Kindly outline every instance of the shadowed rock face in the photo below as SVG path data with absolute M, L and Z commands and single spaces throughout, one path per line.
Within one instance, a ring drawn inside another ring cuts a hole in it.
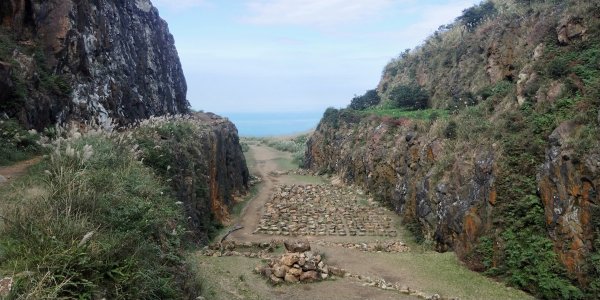
M 4 107 L 5 112 L 31 127 L 41 128 L 56 123 L 63 123 L 70 120 L 77 120 L 103 124 L 111 117 L 123 125 L 153 115 L 175 114 L 187 112 L 189 105 L 186 99 L 186 84 L 172 36 L 165 21 L 160 18 L 158 12 L 148 0 L 123 1 L 119 0 L 80 1 L 64 0 L 5 0 L 0 5 L 0 19 L 3 30 L 12 33 L 20 45 L 30 46 L 36 49 L 37 54 L 15 51 L 12 59 L 18 62 L 10 70 L 11 74 L 19 76 L 26 85 L 28 95 L 17 105 Z M 40 77 L 37 71 L 41 67 L 38 59 L 41 52 L 45 58 L 45 67 L 52 76 L 60 76 L 71 88 L 65 93 L 39 90 Z M 0 76 L 3 85 L 10 84 L 11 76 Z M 1 101 L 5 103 L 15 99 L 5 96 Z
M 340 175 L 347 183 L 361 185 L 380 201 L 387 205 L 403 217 L 405 223 L 418 223 L 424 237 L 436 242 L 436 247 L 440 252 L 452 248 L 460 255 L 471 251 L 480 235 L 490 228 L 492 220 L 491 211 L 495 201 L 495 190 L 493 185 L 495 178 L 495 153 L 490 148 L 459 154 L 459 159 L 444 173 L 437 172 L 436 168 L 440 163 L 444 154 L 444 139 L 433 139 L 419 134 L 412 130 L 411 121 L 404 120 L 400 123 L 383 119 L 353 116 L 345 116 L 341 113 L 337 125 L 324 119 L 308 142 L 305 162 L 307 167 L 318 172 L 330 172 Z

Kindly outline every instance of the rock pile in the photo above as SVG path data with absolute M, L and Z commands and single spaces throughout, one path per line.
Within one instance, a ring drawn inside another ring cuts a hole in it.
M 265 205 L 265 212 L 261 218 L 259 225 L 255 233 L 274 235 L 295 236 L 388 236 L 393 237 L 397 236 L 392 220 L 387 214 L 386 209 L 380 206 L 375 202 L 367 200 L 346 188 L 329 185 L 285 185 L 275 187 L 272 197 Z
M 272 259 L 267 266 L 260 266 L 255 269 L 256 272 L 269 279 L 273 284 L 305 282 L 313 282 L 327 279 L 331 276 L 336 276 L 343 277 L 346 272 L 342 269 L 326 265 L 320 254 L 310 251 L 310 244 L 305 241 L 298 242 L 284 242 L 288 252 L 284 254 L 278 259 Z

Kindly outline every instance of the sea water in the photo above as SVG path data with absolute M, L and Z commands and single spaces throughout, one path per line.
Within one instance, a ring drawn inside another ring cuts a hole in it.
M 220 113 L 221 116 L 226 117 L 236 125 L 240 136 L 253 137 L 280 136 L 285 135 L 289 135 L 307 132 L 316 128 L 316 127 L 324 112 L 269 112 L 267 113 Z

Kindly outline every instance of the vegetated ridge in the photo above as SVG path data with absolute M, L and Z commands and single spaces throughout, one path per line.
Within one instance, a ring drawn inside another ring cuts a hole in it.
M 186 260 L 186 246 L 206 243 L 228 219 L 233 205 L 248 189 L 248 172 L 236 128 L 231 122 L 213 114 L 191 112 L 186 96 L 186 84 L 171 34 L 149 0 L 123 1 L 109 0 L 93 1 L 24 0 L 0 2 L 0 165 L 9 165 L 31 157 L 45 155 L 41 162 L 20 178 L 12 178 L 0 188 L 0 298 L 19 299 L 77 298 L 84 299 L 195 299 L 202 287 Z
M 598 191 L 600 184 L 600 4 L 595 1 L 535 1 L 496 0 L 484 2 L 468 9 L 452 24 L 442 26 L 419 47 L 404 52 L 385 67 L 378 87 L 362 96 L 355 97 L 347 109 L 328 109 L 308 144 L 304 165 L 315 171 L 339 174 L 346 182 L 361 185 L 402 216 L 405 224 L 417 238 L 441 251 L 452 250 L 473 269 L 484 272 L 542 298 L 596 298 L 600 291 L 600 197 Z

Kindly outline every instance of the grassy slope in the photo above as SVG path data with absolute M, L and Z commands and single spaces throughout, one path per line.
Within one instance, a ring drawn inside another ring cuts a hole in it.
M 95 135 L 58 146 L 49 159 L 31 169 L 29 173 L 10 186 L 0 189 L 2 218 L 0 231 L 0 275 L 14 276 L 17 281 L 11 298 L 21 297 L 34 299 L 67 297 L 90 298 L 105 297 L 113 299 L 158 299 L 183 298 L 190 287 L 186 278 L 189 272 L 182 259 L 180 238 L 184 230 L 181 219 L 182 213 L 171 196 L 169 188 L 154 173 L 139 162 L 132 151 L 132 143 L 114 136 Z

